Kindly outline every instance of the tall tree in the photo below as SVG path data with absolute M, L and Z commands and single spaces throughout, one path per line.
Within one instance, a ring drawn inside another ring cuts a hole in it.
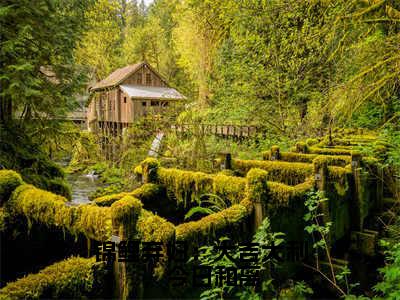
M 26 0 L 17 1 L 3 0 L 0 7 L 0 62 L 1 66 L 0 85 L 0 120 L 4 122 L 12 118 L 12 112 L 17 110 L 23 112 L 23 117 L 27 118 L 31 116 L 41 117 L 45 115 L 54 116 L 64 113 L 69 107 L 71 103 L 71 96 L 79 89 L 82 82 L 82 74 L 75 66 L 73 54 L 73 50 L 80 37 L 85 24 L 85 12 L 91 0 L 56 0 L 52 1 L 40 0 L 34 2 Z
M 97 78 L 101 79 L 108 75 L 113 70 L 120 65 L 120 58 L 124 27 L 123 23 L 126 23 L 126 16 L 121 16 L 122 12 L 126 13 L 126 9 L 122 9 L 121 1 L 113 0 L 98 0 L 94 6 L 85 15 L 88 20 L 88 28 L 75 52 L 76 59 L 80 64 L 94 68 L 96 73 Z

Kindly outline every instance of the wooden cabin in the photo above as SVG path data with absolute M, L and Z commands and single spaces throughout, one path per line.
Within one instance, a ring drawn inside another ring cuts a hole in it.
M 122 132 L 122 129 L 144 116 L 151 114 L 157 114 L 161 115 L 170 107 L 174 107 L 177 102 L 186 99 L 183 95 L 173 88 L 169 86 L 165 79 L 146 62 L 136 63 L 116 70 L 107 77 L 90 88 L 91 99 L 88 106 L 87 115 L 87 122 L 89 130 L 92 131 L 99 129 L 106 132 L 115 133 Z

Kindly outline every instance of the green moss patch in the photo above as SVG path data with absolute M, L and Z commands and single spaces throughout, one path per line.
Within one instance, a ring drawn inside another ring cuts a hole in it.
M 112 229 L 110 208 L 106 207 L 98 207 L 94 205 L 66 206 L 67 199 L 61 196 L 36 188 L 31 185 L 20 185 L 13 193 L 10 200 L 7 204 L 7 209 L 14 215 L 22 215 L 26 217 L 29 227 L 34 222 L 40 223 L 50 227 L 55 226 L 68 231 L 74 234 L 81 233 L 90 238 L 102 241 L 107 240 L 111 235 Z
M 100 286 L 95 283 L 103 281 L 99 276 L 104 276 L 106 271 L 102 263 L 97 263 L 94 257 L 89 259 L 78 257 L 72 257 L 68 259 L 54 264 L 45 268 L 38 273 L 29 275 L 8 284 L 0 290 L 0 299 L 65 299 L 72 299 L 85 298 L 90 295 L 94 295 Z
M 233 203 L 238 203 L 244 196 L 245 186 L 246 182 L 244 178 L 240 178 L 232 176 L 228 176 L 221 174 L 213 175 L 200 172 L 196 172 L 173 169 L 159 168 L 158 173 L 158 181 L 162 184 L 173 194 L 177 202 L 183 204 L 185 208 L 194 203 L 198 204 L 199 197 L 205 194 L 215 194 Z
M 296 185 L 305 181 L 307 177 L 311 176 L 313 173 L 313 168 L 312 164 L 300 163 L 296 163 L 280 161 L 271 161 L 249 160 L 243 160 L 233 159 L 233 168 L 239 172 L 244 175 L 252 168 L 257 168 L 265 170 L 268 172 L 268 180 L 280 182 L 291 185 Z

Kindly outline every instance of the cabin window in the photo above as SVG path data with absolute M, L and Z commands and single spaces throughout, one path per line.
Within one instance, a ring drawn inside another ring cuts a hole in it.
M 148 73 L 146 75 L 146 85 L 151 85 L 151 75 L 152 74 Z
M 126 103 L 127 99 L 126 101 L 126 97 L 124 97 L 124 103 Z
M 142 101 L 142 106 L 146 107 L 147 103 L 144 101 L 143 103 Z
M 143 74 L 139 73 L 137 75 L 137 84 L 142 84 L 142 75 Z
M 166 107 L 169 105 L 169 102 L 165 101 L 163 102 L 161 102 L 161 106 Z
M 159 101 L 151 101 L 151 106 L 159 106 Z

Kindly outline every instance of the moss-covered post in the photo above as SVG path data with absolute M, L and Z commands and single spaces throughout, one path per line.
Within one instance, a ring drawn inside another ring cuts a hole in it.
M 270 160 L 280 160 L 281 156 L 280 154 L 280 150 L 279 146 L 272 146 L 271 149 L 271 153 Z
M 157 181 L 157 174 L 159 166 L 159 162 L 156 159 L 152 158 L 147 158 L 141 163 L 142 171 L 142 182 L 143 184 L 150 183 L 156 183 Z
M 296 147 L 296 152 L 301 153 L 308 153 L 309 150 L 307 144 L 303 142 L 298 142 L 297 144 L 296 142 L 295 149 Z
M 232 160 L 231 155 L 230 153 L 222 152 L 218 154 L 218 155 L 220 159 L 220 169 L 223 170 L 231 170 L 232 168 Z
M 351 155 L 351 167 L 354 181 L 353 196 L 352 210 L 351 208 L 352 214 L 351 216 L 353 221 L 352 224 L 352 230 L 362 231 L 363 223 L 362 213 L 363 207 L 363 190 L 361 174 L 361 161 L 362 157 L 360 153 L 354 151 Z
M 131 196 L 126 196 L 111 205 L 111 210 L 113 230 L 113 235 L 117 236 L 120 241 L 114 266 L 114 272 L 116 283 L 116 287 L 114 290 L 114 297 L 121 299 L 139 299 L 143 298 L 143 284 L 135 273 L 134 266 L 134 262 L 119 261 L 119 258 L 123 258 L 121 255 L 122 242 L 126 248 L 128 246 L 127 242 L 133 243 L 136 236 L 136 225 L 142 209 L 142 203 L 137 199 Z
M 253 227 L 253 231 L 254 233 L 261 224 L 263 220 L 266 216 L 266 207 L 268 200 L 268 192 L 267 177 L 268 173 L 264 170 L 255 168 L 252 168 L 247 174 L 247 184 L 246 189 L 247 196 L 253 203 L 254 208 L 253 213 L 254 218 Z

